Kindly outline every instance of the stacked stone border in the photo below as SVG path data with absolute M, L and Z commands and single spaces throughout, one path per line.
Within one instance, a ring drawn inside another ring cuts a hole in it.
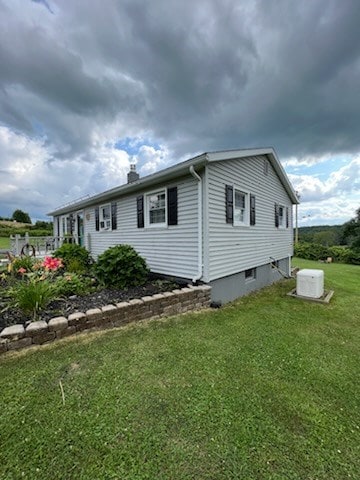
M 82 312 L 71 313 L 67 318 L 63 316 L 53 318 L 48 321 L 35 321 L 25 327 L 20 323 L 3 329 L 0 334 L 0 354 L 10 351 L 47 343 L 81 332 L 91 331 L 101 329 L 119 327 L 128 323 L 153 318 L 159 318 L 201 309 L 208 308 L 211 302 L 211 287 L 203 285 L 201 286 L 191 286 L 171 291 L 115 304 L 106 305 L 101 308 L 95 308 Z

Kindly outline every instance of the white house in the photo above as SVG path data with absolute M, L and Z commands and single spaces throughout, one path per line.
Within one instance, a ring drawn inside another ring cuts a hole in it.
M 178 277 L 193 282 L 203 282 L 212 285 L 212 298 L 214 302 L 223 303 L 230 301 L 248 292 L 265 286 L 280 278 L 279 271 L 290 272 L 290 260 L 293 253 L 293 224 L 292 205 L 299 202 L 273 148 L 222 151 L 203 154 L 140 179 L 133 166 L 128 175 L 128 183 L 48 213 L 54 217 L 54 236 L 71 235 L 88 249 L 95 258 L 108 248 L 117 244 L 131 244 L 145 259 L 152 272 L 168 276 Z

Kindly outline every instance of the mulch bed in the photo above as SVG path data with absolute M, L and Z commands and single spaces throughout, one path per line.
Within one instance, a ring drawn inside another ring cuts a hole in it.
M 85 312 L 92 308 L 100 308 L 106 305 L 119 303 L 125 301 L 168 291 L 185 286 L 172 281 L 165 281 L 151 280 L 143 286 L 129 288 L 125 290 L 105 289 L 105 288 L 83 296 L 73 296 L 52 301 L 44 310 L 40 312 L 36 319 L 48 321 L 52 318 L 59 316 L 64 316 L 66 317 L 72 313 L 79 312 Z M 0 331 L 5 327 L 16 324 L 28 325 L 32 319 L 25 315 L 18 309 L 12 308 L 2 311 L 7 305 L 7 301 L 1 298 L 1 290 L 5 288 L 0 280 Z

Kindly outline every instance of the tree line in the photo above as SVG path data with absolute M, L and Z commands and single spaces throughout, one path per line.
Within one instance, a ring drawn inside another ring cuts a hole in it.
M 336 261 L 360 265 L 360 208 L 358 208 L 355 217 L 342 225 L 332 226 L 299 227 L 299 242 L 295 246 L 294 252 L 296 256 L 312 260 L 325 260 L 329 257 Z

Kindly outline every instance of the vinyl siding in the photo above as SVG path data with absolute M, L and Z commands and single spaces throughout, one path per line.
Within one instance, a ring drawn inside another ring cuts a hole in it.
M 267 176 L 264 171 L 264 158 L 260 156 L 212 163 L 207 168 L 208 190 L 208 218 L 206 270 L 207 276 L 206 280 L 210 281 L 248 269 L 269 263 L 271 256 L 277 260 L 292 255 L 293 236 L 292 221 L 292 204 L 277 175 L 269 163 Z M 225 210 L 225 188 L 227 184 L 256 196 L 256 226 L 236 226 L 226 223 Z M 278 203 L 289 208 L 289 228 L 276 228 L 274 220 L 274 203 Z
M 85 236 L 87 246 L 95 258 L 109 247 L 119 244 L 131 244 L 139 254 L 145 258 L 149 267 L 153 272 L 190 279 L 197 273 L 197 231 L 198 227 L 197 216 L 197 182 L 191 178 L 184 177 L 170 184 L 164 184 L 145 190 L 129 196 L 119 198 L 117 202 L 117 230 L 101 232 L 95 231 L 95 206 L 84 210 Z M 137 205 L 136 200 L 137 196 L 158 189 L 165 188 L 176 185 L 178 189 L 178 224 L 173 226 L 142 228 L 137 228 Z

